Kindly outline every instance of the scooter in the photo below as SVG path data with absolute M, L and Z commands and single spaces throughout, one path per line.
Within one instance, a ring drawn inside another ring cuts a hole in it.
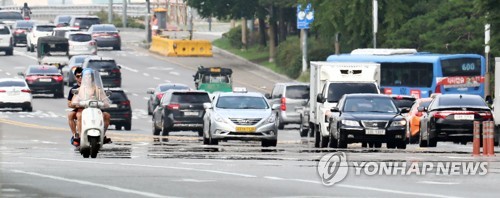
M 85 158 L 96 158 L 98 153 L 100 149 L 104 143 L 104 125 L 103 114 L 100 108 L 102 106 L 102 102 L 95 100 L 88 101 L 84 101 L 80 102 L 80 106 L 84 107 L 81 118 L 82 120 L 80 139 L 80 148 L 79 148 L 81 155 Z

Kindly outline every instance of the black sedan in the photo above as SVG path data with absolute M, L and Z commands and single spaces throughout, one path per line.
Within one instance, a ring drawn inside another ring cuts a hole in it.
M 436 147 L 438 141 L 451 141 L 465 143 L 472 141 L 473 135 L 473 121 L 493 121 L 493 116 L 491 110 L 482 97 L 476 95 L 458 94 L 447 94 L 445 95 L 438 95 L 431 103 L 428 108 L 419 107 L 419 112 L 427 112 L 420 120 L 420 133 L 421 133 L 419 141 L 420 147 Z M 498 139 L 495 139 L 495 144 L 498 144 Z
M 159 84 L 156 88 L 148 90 L 147 93 L 150 94 L 147 105 L 148 107 L 148 114 L 151 115 L 154 110 L 158 105 L 165 92 L 172 89 L 179 90 L 188 90 L 190 89 L 187 85 L 178 83 L 162 83 L 164 84 Z
M 329 121 L 330 139 L 329 146 L 333 148 L 347 148 L 348 143 L 355 143 L 360 142 L 364 144 L 369 144 L 373 147 L 381 147 L 381 143 L 387 143 L 387 148 L 394 148 L 405 149 L 406 145 L 405 141 L 406 137 L 405 133 L 407 121 L 401 115 L 401 113 L 406 113 L 407 109 L 400 111 L 395 104 L 392 98 L 386 95 L 372 94 L 347 94 L 342 97 L 337 106 L 332 108 L 332 116 Z
M 64 92 L 63 77 L 58 68 L 54 66 L 48 65 L 32 65 L 27 68 L 25 72 L 21 72 L 18 74 L 23 76 L 33 94 L 53 94 L 54 98 L 64 98 Z
M 130 101 L 125 93 L 122 89 L 118 88 L 107 88 L 112 94 L 108 97 L 112 102 L 109 108 L 103 110 L 110 113 L 111 117 L 110 122 L 111 125 L 115 125 L 115 130 L 121 130 L 122 126 L 127 131 L 131 130 L 132 122 L 132 112 L 131 108 Z
M 16 46 L 18 45 L 16 44 L 26 44 L 27 42 L 26 36 L 29 31 L 33 28 L 34 22 L 32 21 L 22 20 L 18 20 L 13 26 L 12 32 L 13 40 L 13 45 Z

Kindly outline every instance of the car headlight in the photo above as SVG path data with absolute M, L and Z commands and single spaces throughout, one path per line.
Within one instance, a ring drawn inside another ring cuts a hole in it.
M 360 125 L 358 121 L 352 120 L 341 120 L 341 122 L 343 125 L 350 126 L 355 126 L 359 127 Z
M 267 120 L 268 123 L 274 123 L 276 119 L 276 118 L 275 114 L 271 114 L 271 116 L 269 116 L 269 118 Z
M 218 122 L 227 123 L 223 117 L 216 113 L 214 114 L 215 118 L 214 116 L 216 122 Z
M 404 120 L 400 120 L 394 121 L 391 123 L 391 126 L 396 127 L 405 126 L 407 124 L 406 120 L 402 119 Z

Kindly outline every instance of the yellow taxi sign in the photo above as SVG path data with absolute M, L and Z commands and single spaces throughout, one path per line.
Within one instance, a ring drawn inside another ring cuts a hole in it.
M 221 68 L 210 68 L 210 72 L 216 72 L 220 73 L 221 72 Z

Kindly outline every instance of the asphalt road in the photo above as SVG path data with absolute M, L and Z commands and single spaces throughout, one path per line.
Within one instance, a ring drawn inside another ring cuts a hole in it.
M 367 197 L 496 197 L 500 170 L 499 157 L 470 157 L 471 145 L 458 145 L 450 143 L 439 143 L 437 148 L 422 149 L 412 144 L 406 150 L 364 149 L 357 145 L 350 145 L 350 149 L 340 150 L 346 153 L 350 169 L 347 178 L 333 186 L 323 186 L 317 171 L 318 161 L 323 155 L 338 151 L 329 149 L 315 149 L 311 138 L 299 138 L 298 125 L 292 125 L 279 132 L 279 140 L 277 148 L 262 148 L 258 142 L 245 142 L 233 141 L 223 142 L 218 146 L 204 146 L 195 132 L 178 132 L 154 142 L 151 129 L 151 117 L 146 114 L 147 90 L 162 82 L 183 83 L 193 87 L 192 75 L 198 65 L 213 66 L 230 66 L 234 71 L 235 86 L 243 86 L 253 91 L 270 92 L 274 83 L 291 81 L 281 76 L 273 74 L 230 56 L 218 54 L 211 58 L 168 58 L 151 54 L 138 46 L 144 36 L 137 32 L 121 31 L 125 43 L 122 51 L 101 50 L 98 55 L 113 57 L 122 65 L 123 87 L 131 101 L 133 112 L 132 131 L 109 130 L 109 135 L 115 142 L 105 146 L 96 159 L 83 159 L 69 143 L 70 134 L 66 120 L 66 99 L 53 99 L 49 96 L 39 95 L 33 100 L 34 112 L 28 113 L 11 110 L 0 110 L 0 171 L 1 197 Z M 419 176 L 409 176 L 355 175 L 353 162 L 434 162 L 488 162 L 488 173 L 483 176 L 467 176 L 437 175 L 433 172 Z M 28 65 L 36 63 L 35 54 L 26 52 L 25 48 L 17 47 L 14 56 L 0 56 L 0 78 L 14 76 Z M 215 36 L 211 33 L 204 35 Z

